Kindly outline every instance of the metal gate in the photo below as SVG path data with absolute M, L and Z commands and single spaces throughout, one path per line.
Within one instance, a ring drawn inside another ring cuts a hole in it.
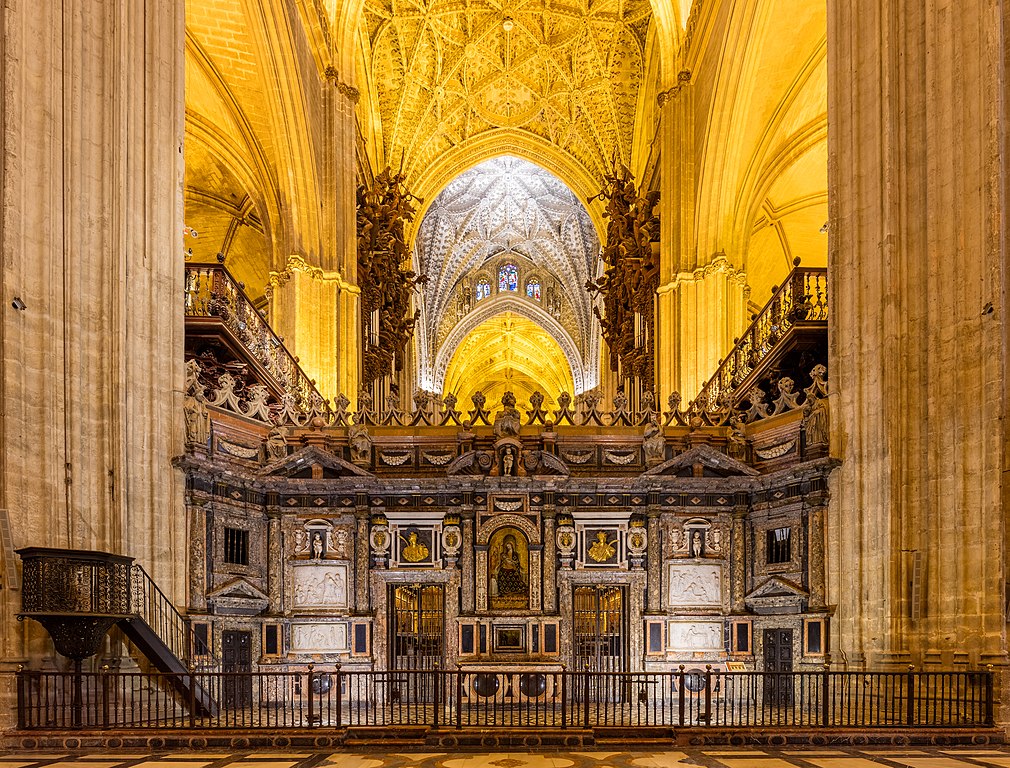
M 389 644 L 391 679 L 390 697 L 394 700 L 417 702 L 429 702 L 433 699 L 432 676 L 416 675 L 397 675 L 396 671 L 431 670 L 441 668 L 444 660 L 444 585 L 415 585 L 389 586 Z
M 576 670 L 594 672 L 622 672 L 626 670 L 628 635 L 626 601 L 626 586 L 578 586 L 574 588 L 573 611 L 574 662 Z M 596 676 L 587 676 L 585 687 L 591 702 L 607 702 L 622 701 L 626 699 L 626 692 L 618 682 L 619 678 L 603 678 Z M 580 699 L 583 693 L 576 685 L 576 696 Z

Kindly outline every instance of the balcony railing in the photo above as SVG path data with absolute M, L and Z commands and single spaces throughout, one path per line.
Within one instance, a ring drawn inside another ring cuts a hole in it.
M 257 377 L 280 399 L 284 392 L 293 395 L 299 407 L 309 411 L 314 396 L 322 401 L 314 384 L 250 300 L 239 283 L 235 281 L 223 264 L 205 263 L 186 264 L 185 309 L 188 336 L 196 329 L 219 330 L 227 335 L 236 353 L 255 370 Z
M 195 674 L 196 684 L 187 690 L 205 690 L 222 706 L 212 714 L 200 710 L 170 679 L 172 675 L 105 671 L 83 675 L 81 717 L 75 720 L 70 693 L 75 675 L 53 672 L 22 671 L 16 674 L 19 729 L 291 729 L 418 726 L 448 729 L 507 729 L 511 728 L 586 729 L 615 727 L 952 728 L 993 727 L 993 672 L 989 671 L 945 672 L 724 672 L 707 668 L 675 672 L 599 673 L 521 669 L 342 671 L 339 667 L 323 669 Z
M 723 405 L 729 406 L 744 398 L 766 362 L 782 349 L 790 336 L 801 330 L 826 329 L 828 316 L 827 268 L 802 267 L 797 265 L 735 344 L 715 373 L 702 388 L 694 403 L 702 409 Z

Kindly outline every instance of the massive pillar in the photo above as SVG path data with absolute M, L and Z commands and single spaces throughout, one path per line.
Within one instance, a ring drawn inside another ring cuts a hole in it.
M 685 69 L 679 73 L 677 83 L 659 95 L 661 114 L 660 129 L 663 151 L 662 188 L 659 209 L 662 232 L 660 283 L 657 293 L 657 335 L 662 341 L 657 350 L 658 393 L 662 403 L 674 391 L 680 392 L 686 402 L 691 400 L 717 369 L 721 358 L 733 347 L 734 340 L 749 323 L 745 313 L 749 292 L 744 275 L 723 252 L 699 254 L 696 237 L 697 147 L 695 103 L 696 93 L 692 72 Z
M 321 153 L 322 205 L 325 209 L 324 224 L 320 229 L 321 243 L 318 257 L 310 253 L 289 255 L 284 269 L 271 273 L 269 294 L 272 299 L 271 316 L 275 330 L 285 338 L 285 344 L 299 356 L 300 365 L 324 396 L 332 401 L 342 392 L 354 403 L 358 387 L 360 334 L 358 307 L 360 291 L 357 285 L 356 228 L 356 169 L 355 152 L 357 133 L 354 109 L 359 96 L 357 90 L 340 80 L 332 68 L 327 73 L 321 100 L 326 151 Z
M 0 340 L 3 374 L 0 425 L 0 507 L 10 511 L 15 546 L 36 545 L 108 550 L 134 556 L 178 604 L 186 602 L 186 520 L 182 500 L 182 475 L 171 467 L 172 458 L 183 453 L 182 394 L 183 379 L 182 250 L 183 6 L 169 0 L 91 2 L 70 0 L 60 4 L 13 2 L 0 7 L 2 38 L 2 223 L 0 229 L 3 256 Z M 21 595 L 4 588 L 0 618 L 0 656 L 5 662 L 25 657 L 27 640 L 41 644 L 42 633 L 13 619 Z
M 832 452 L 844 462 L 833 476 L 828 515 L 827 603 L 835 606 L 832 661 L 855 668 L 901 662 L 942 664 L 986 662 L 1005 659 L 1005 550 L 1002 475 L 1005 470 L 1006 244 L 1000 237 L 1007 227 L 1001 186 L 1008 172 L 1005 148 L 1007 89 L 1005 51 L 1008 10 L 999 0 L 829 0 L 829 130 L 832 429 Z

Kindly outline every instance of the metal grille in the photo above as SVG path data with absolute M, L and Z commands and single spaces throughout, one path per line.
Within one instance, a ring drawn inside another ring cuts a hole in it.
M 598 672 L 620 672 L 626 669 L 627 621 L 625 606 L 625 586 L 580 586 L 575 588 L 573 613 L 576 669 Z
M 633 727 L 761 728 L 778 727 L 879 729 L 878 736 L 896 728 L 992 728 L 994 723 L 994 672 L 986 671 L 927 673 L 912 672 L 743 672 L 701 671 L 614 673 L 555 671 L 521 667 L 477 670 L 393 671 L 344 671 L 337 665 L 298 671 L 183 673 L 67 673 L 24 670 L 16 674 L 18 725 L 19 729 L 196 729 L 203 730 L 339 728 L 343 726 L 423 726 L 479 729 Z M 771 702 L 763 694 L 772 678 L 777 689 L 791 688 L 791 696 Z M 581 695 L 585 691 L 624 692 L 622 700 L 601 701 Z M 404 691 L 429 691 L 434 695 L 427 703 L 392 695 Z M 986 734 L 965 732 L 963 738 L 987 738 Z M 201 708 L 198 691 L 210 704 Z M 245 706 L 234 705 L 240 691 Z M 230 699 L 234 706 L 214 706 Z
M 436 669 L 444 657 L 444 589 L 442 585 L 411 585 L 391 587 L 391 622 L 392 636 L 390 645 L 392 669 Z
M 225 562 L 240 565 L 248 565 L 248 531 L 241 529 L 226 527 L 224 530 L 224 556 Z
M 771 564 L 782 563 L 788 563 L 791 559 L 791 529 L 787 527 L 770 530 L 767 533 L 767 563 Z

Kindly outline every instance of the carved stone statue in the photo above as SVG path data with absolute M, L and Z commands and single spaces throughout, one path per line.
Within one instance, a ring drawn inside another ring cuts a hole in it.
M 643 436 L 643 447 L 647 466 L 654 466 L 661 463 L 665 460 L 665 437 L 657 419 L 653 418 L 645 425 Z
M 372 442 L 367 426 L 365 424 L 358 423 L 351 425 L 348 429 L 348 437 L 352 462 L 359 465 L 366 465 L 370 463 Z
M 827 445 L 829 441 L 829 413 L 826 399 L 820 398 L 807 401 L 804 411 L 805 444 L 809 447 Z
M 322 558 L 324 549 L 323 542 L 323 534 L 321 531 L 317 531 L 312 534 L 311 550 L 313 559 L 318 559 Z
M 743 427 L 743 421 L 740 415 L 734 413 L 731 423 L 731 430 L 728 437 L 727 453 L 731 457 L 742 461 L 745 460 L 747 452 L 747 439 Z
M 268 460 L 272 461 L 285 458 L 287 455 L 287 445 L 285 431 L 282 427 L 275 425 L 268 434 L 265 443 Z
M 192 445 L 205 445 L 209 435 L 209 417 L 206 405 L 205 388 L 199 380 L 200 364 L 195 360 L 189 360 L 186 366 L 186 395 L 184 401 L 184 415 L 186 434 L 186 443 Z
M 498 437 L 513 437 L 518 436 L 521 424 L 521 418 L 520 413 L 516 407 L 516 399 L 514 395 L 511 391 L 506 391 L 502 397 L 502 401 L 503 408 L 495 417 L 493 427 L 494 434 Z
M 502 474 L 505 476 L 509 476 L 513 475 L 515 457 L 513 448 L 509 447 L 503 452 L 502 465 Z

